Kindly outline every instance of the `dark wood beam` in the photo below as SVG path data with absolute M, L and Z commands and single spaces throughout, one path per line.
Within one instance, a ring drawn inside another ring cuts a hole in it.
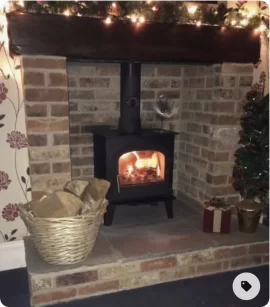
M 21 14 L 9 13 L 7 17 L 11 52 L 16 55 L 27 54 L 36 54 L 65 56 L 69 58 L 78 58 L 96 61 L 120 61 L 159 62 L 175 63 L 188 62 L 217 63 L 225 62 L 254 63 L 259 60 L 260 50 L 260 38 L 252 30 L 236 28 L 224 28 L 209 26 L 178 25 L 158 23 L 138 25 L 123 21 L 116 21 L 108 25 L 99 19 L 57 15 L 33 14 Z

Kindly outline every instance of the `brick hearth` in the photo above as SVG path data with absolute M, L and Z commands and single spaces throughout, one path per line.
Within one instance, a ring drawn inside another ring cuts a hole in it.
M 175 219 L 170 221 L 165 217 L 163 206 L 135 207 L 119 207 L 116 213 L 114 225 L 109 228 L 102 227 L 93 251 L 85 262 L 70 266 L 60 266 L 50 265 L 41 260 L 29 238 L 25 239 L 27 269 L 29 276 L 32 306 L 47 306 L 59 302 L 82 299 L 87 297 L 126 290 L 176 280 L 190 278 L 267 264 L 269 260 L 269 236 L 267 227 L 260 226 L 256 234 L 245 234 L 238 231 L 236 218 L 233 219 L 231 233 L 226 235 L 214 234 L 206 234 L 201 231 L 202 223 L 202 218 L 201 214 L 182 204 L 176 204 Z
M 142 121 L 144 127 L 159 127 L 161 123 L 153 111 L 153 106 L 159 95 L 164 94 L 179 105 L 179 112 L 171 119 L 165 122 L 164 128 L 171 129 L 181 134 L 176 138 L 173 186 L 175 194 L 178 198 L 201 204 L 207 198 L 214 196 L 222 196 L 234 205 L 240 198 L 230 185 L 234 153 L 238 140 L 239 120 L 245 95 L 252 83 L 253 64 L 238 64 L 226 63 L 206 66 L 202 65 L 142 65 L 141 97 Z M 64 57 L 24 56 L 22 58 L 24 96 L 26 108 L 26 117 L 29 145 L 29 153 L 33 198 L 39 197 L 49 190 L 59 190 L 69 178 L 90 178 L 93 174 L 92 136 L 89 131 L 91 125 L 100 124 L 116 126 L 119 115 L 119 64 L 67 63 Z

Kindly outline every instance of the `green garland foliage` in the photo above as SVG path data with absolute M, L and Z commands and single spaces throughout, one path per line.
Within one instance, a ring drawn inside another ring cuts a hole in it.
M 105 1 L 25 1 L 23 7 L 19 5 L 19 2 L 13 2 L 13 10 L 25 13 L 35 13 L 62 14 L 68 10 L 69 14 L 77 16 L 102 18 L 111 17 L 113 21 L 117 19 L 130 20 L 131 15 L 139 16 L 143 16 L 147 22 L 177 23 L 184 24 L 195 24 L 199 21 L 201 25 L 224 26 L 228 26 L 257 29 L 263 24 L 267 33 L 269 28 L 269 16 L 263 13 L 267 7 L 260 4 L 260 13 L 249 17 L 245 4 L 248 1 L 237 1 L 235 8 L 227 8 L 225 3 L 213 4 L 198 2 L 194 2 L 197 8 L 193 14 L 189 13 L 185 2 L 179 1 L 121 1 L 117 2 Z

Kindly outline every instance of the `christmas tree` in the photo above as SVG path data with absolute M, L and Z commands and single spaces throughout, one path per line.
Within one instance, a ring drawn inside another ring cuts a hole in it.
M 241 125 L 240 138 L 239 142 L 242 146 L 235 151 L 235 164 L 233 170 L 233 186 L 240 194 L 243 198 L 256 200 L 262 202 L 268 209 L 269 173 L 269 95 L 264 96 L 265 78 L 265 74 L 262 73 L 259 84 L 255 84 L 249 92 L 248 92 L 246 97 L 248 101 L 244 107 L 244 114 L 241 119 Z

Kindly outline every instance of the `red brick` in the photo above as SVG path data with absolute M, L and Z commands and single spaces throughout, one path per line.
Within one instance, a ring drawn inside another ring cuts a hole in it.
M 71 125 L 73 126 L 70 126 L 70 134 L 79 134 L 80 132 L 80 126 L 79 125 L 75 126 Z
M 61 131 L 68 131 L 69 129 L 69 124 L 68 119 L 55 120 L 51 119 L 42 119 L 36 120 L 32 119 L 28 119 L 27 122 L 27 127 L 29 132 L 51 132 L 56 131 L 54 132 Z
M 85 88 L 108 88 L 110 84 L 110 78 L 91 78 L 83 77 L 85 78 L 80 78 L 79 82 L 80 86 L 80 87 Z
M 69 108 L 68 104 L 55 104 L 51 105 L 51 116 L 64 117 L 70 116 L 69 115 Z
M 269 263 L 269 255 L 265 255 L 263 256 L 262 257 L 262 263 Z
M 201 154 L 203 158 L 208 159 L 210 161 L 220 162 L 225 161 L 229 161 L 229 152 L 218 152 L 210 151 L 206 149 L 202 148 Z
M 93 168 L 89 167 L 91 168 L 84 168 L 82 169 L 83 175 L 84 176 L 93 176 L 94 174 L 94 168 L 92 167 Z
M 117 280 L 113 280 L 115 281 L 109 281 L 93 285 L 90 285 L 82 287 L 78 289 L 78 294 L 81 295 L 87 295 L 102 292 L 119 289 L 119 281 Z
M 50 172 L 50 164 L 48 163 L 35 163 L 30 165 L 30 169 L 31 175 L 44 174 L 49 174 Z
M 84 272 L 80 272 L 71 274 L 64 275 L 56 277 L 56 286 L 58 287 L 74 285 L 85 283 L 93 281 L 96 281 L 98 277 L 97 270 L 93 270 L 93 271 Z
M 224 261 L 223 264 L 223 269 L 224 271 L 228 270 L 230 266 L 230 262 L 228 261 Z
M 89 113 L 87 114 L 71 114 L 70 116 L 70 120 L 72 124 L 76 124 L 76 123 L 80 124 L 84 124 L 92 122 L 95 120 L 95 115 L 94 113 L 90 114 Z
M 76 79 L 70 76 L 68 76 L 68 86 L 71 87 L 76 87 Z
M 212 262 L 214 263 L 202 264 L 197 266 L 197 274 L 205 274 L 209 273 L 219 272 L 223 270 L 223 262 Z
M 205 182 L 202 181 L 196 178 L 191 178 L 191 185 L 203 190 L 205 187 Z
M 198 177 L 199 173 L 198 169 L 196 167 L 189 165 L 185 165 L 185 171 L 193 176 Z
M 194 123 L 187 123 L 187 132 L 201 133 L 202 129 L 201 125 Z
M 24 75 L 24 85 L 42 86 L 46 85 L 45 84 L 45 81 L 44 74 L 40 72 L 25 72 Z
M 179 137 L 180 135 L 180 140 L 187 141 L 191 141 L 192 139 L 192 134 L 184 132 L 180 132 L 180 133 Z
M 239 246 L 231 248 L 229 247 L 225 248 L 221 248 L 215 251 L 214 255 L 215 259 L 219 260 L 233 258 L 245 256 L 247 256 L 248 248 L 247 246 Z
M 71 169 L 71 165 L 70 162 L 60 162 L 58 163 L 53 163 L 52 167 L 53 169 L 53 173 L 69 173 Z
M 93 139 L 92 135 L 81 135 L 77 136 L 71 136 L 70 139 L 70 144 L 73 145 L 82 145 L 91 144 L 93 140 Z
M 46 117 L 47 115 L 47 106 L 42 104 L 34 104 L 32 105 L 26 104 L 26 109 L 25 107 L 26 113 L 26 115 L 29 117 Z
M 238 116 L 233 116 L 232 114 L 230 115 L 213 115 L 212 118 L 211 123 L 217 125 L 235 125 L 239 124 L 240 120 Z
M 196 156 L 199 156 L 200 154 L 200 147 L 194 145 L 188 144 L 186 144 L 186 151 L 187 153 L 191 153 Z
M 31 102 L 31 101 L 38 102 L 51 102 L 68 101 L 68 94 L 67 90 L 63 89 L 51 89 L 33 88 L 26 88 L 25 91 L 25 100 Z
M 210 124 L 212 121 L 212 116 L 214 115 L 207 113 L 195 113 L 195 122 L 203 123 L 208 124 Z
M 238 204 L 240 200 L 240 196 L 231 196 L 227 198 L 227 203 L 230 205 L 234 205 Z
M 141 93 L 141 99 L 154 99 L 155 97 L 155 92 L 150 90 L 142 90 Z
M 56 291 L 42 294 L 36 295 L 33 296 L 32 301 L 32 305 L 39 304 L 43 304 L 47 303 L 56 302 L 75 297 L 77 292 L 76 289 L 71 289 L 73 288 L 69 289 L 68 289 L 60 291 Z
M 244 112 L 243 107 L 244 107 L 246 103 L 245 99 L 244 101 L 237 102 L 236 108 L 236 112 L 242 114 Z
M 75 166 L 90 166 L 88 165 L 93 164 L 93 157 L 73 157 L 72 160 L 72 165 Z
M 142 262 L 141 265 L 141 270 L 144 271 L 148 271 L 161 269 L 174 267 L 177 265 L 177 261 L 176 257 L 168 257 L 166 258 L 162 258 L 146 261 Z
M 64 59 L 44 58 L 27 58 L 23 57 L 23 64 L 24 68 L 36 68 L 55 69 L 66 69 L 66 62 Z
M 29 146 L 34 146 L 32 147 L 39 146 L 46 146 L 47 144 L 47 135 L 42 135 L 36 134 L 38 135 L 32 135 L 28 134 L 28 142 Z
M 181 69 L 183 69 L 179 66 L 167 65 L 166 66 L 162 65 L 157 67 L 157 75 L 159 76 L 163 76 L 180 77 L 181 75 Z
M 269 244 L 268 242 L 264 242 L 266 243 L 253 244 L 249 246 L 249 254 L 268 254 L 269 252 Z
M 261 260 L 261 256 L 249 256 L 251 257 L 246 257 L 234 259 L 231 260 L 231 267 L 234 268 L 238 268 L 250 266 L 257 265 L 261 264 L 262 258 Z
M 68 145 L 69 143 L 69 134 L 65 133 L 61 134 L 53 134 L 53 145 Z
M 209 144 L 209 139 L 206 137 L 204 137 L 196 135 L 193 138 L 193 143 L 198 146 L 202 146 L 207 147 Z
M 176 99 L 180 98 L 180 91 L 178 90 L 179 91 L 175 90 L 163 90 L 165 91 L 161 91 L 157 93 L 157 97 L 162 96 L 160 95 L 165 95 L 163 96 L 167 97 L 167 99 Z
M 207 192 L 211 195 L 220 196 L 225 195 L 229 195 L 235 193 L 235 191 L 233 187 L 231 186 L 213 186 L 215 187 L 210 186 L 209 188 L 209 186 L 205 189 L 207 189 Z
M 227 176 L 223 175 L 217 176 L 212 175 L 208 173 L 206 175 L 206 182 L 210 184 L 219 185 L 226 184 L 227 182 Z
M 218 103 L 213 103 L 212 106 L 212 112 L 222 112 L 233 113 L 234 111 L 234 103 L 232 102 L 220 102 Z
M 49 81 L 49 86 L 67 86 L 67 75 L 64 73 L 50 73 L 48 77 Z
M 81 170 L 80 169 L 72 168 L 71 173 L 73 179 L 81 176 Z
M 181 115 L 181 119 L 184 120 L 192 120 L 194 117 L 194 113 L 190 112 L 182 112 Z

